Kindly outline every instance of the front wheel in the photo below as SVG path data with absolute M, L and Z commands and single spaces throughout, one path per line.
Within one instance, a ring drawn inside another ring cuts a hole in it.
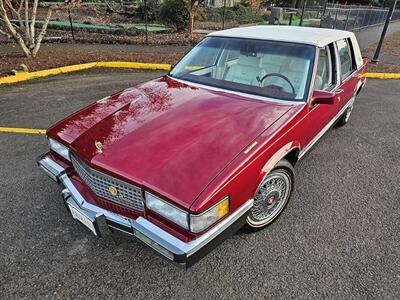
M 259 186 L 254 196 L 254 203 L 247 218 L 247 227 L 250 229 L 257 229 L 265 227 L 273 222 L 282 212 L 286 206 L 290 198 L 293 189 L 294 179 L 294 174 L 292 165 L 288 161 L 284 160 L 277 164 L 275 168 L 265 177 Z

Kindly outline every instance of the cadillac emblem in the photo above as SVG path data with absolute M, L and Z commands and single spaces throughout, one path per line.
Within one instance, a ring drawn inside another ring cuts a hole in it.
M 117 196 L 118 194 L 118 192 L 117 188 L 111 185 L 108 187 L 108 189 L 109 193 L 113 196 Z
M 95 146 L 97 150 L 95 151 L 98 153 L 103 153 L 103 144 L 99 141 L 95 141 Z

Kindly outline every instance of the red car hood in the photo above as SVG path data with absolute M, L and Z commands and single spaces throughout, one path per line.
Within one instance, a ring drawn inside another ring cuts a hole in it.
M 213 178 L 239 153 L 261 133 L 291 108 L 291 104 L 281 104 L 258 100 L 252 100 L 240 96 L 197 88 L 180 83 L 167 77 L 163 77 L 124 91 L 79 112 L 59 123 L 49 130 L 49 135 L 53 133 L 71 144 L 71 151 L 93 167 L 117 177 L 139 184 L 188 209 L 196 198 Z M 95 142 L 100 142 L 103 146 L 102 153 L 96 148 Z

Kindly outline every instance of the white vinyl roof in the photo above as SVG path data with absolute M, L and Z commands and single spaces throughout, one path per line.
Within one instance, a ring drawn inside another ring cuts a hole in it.
M 262 25 L 258 26 L 243 27 L 224 30 L 211 33 L 207 36 L 232 37 L 254 39 L 269 40 L 290 42 L 308 44 L 314 45 L 319 47 L 323 47 L 330 43 L 340 39 L 349 38 L 355 39 L 354 33 L 340 30 L 307 27 L 289 26 L 272 26 Z

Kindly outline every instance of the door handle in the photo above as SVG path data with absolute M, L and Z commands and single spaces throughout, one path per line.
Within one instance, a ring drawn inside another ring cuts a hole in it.
M 337 89 L 336 91 L 335 89 L 335 94 L 340 94 L 344 92 L 344 90 L 342 89 Z

